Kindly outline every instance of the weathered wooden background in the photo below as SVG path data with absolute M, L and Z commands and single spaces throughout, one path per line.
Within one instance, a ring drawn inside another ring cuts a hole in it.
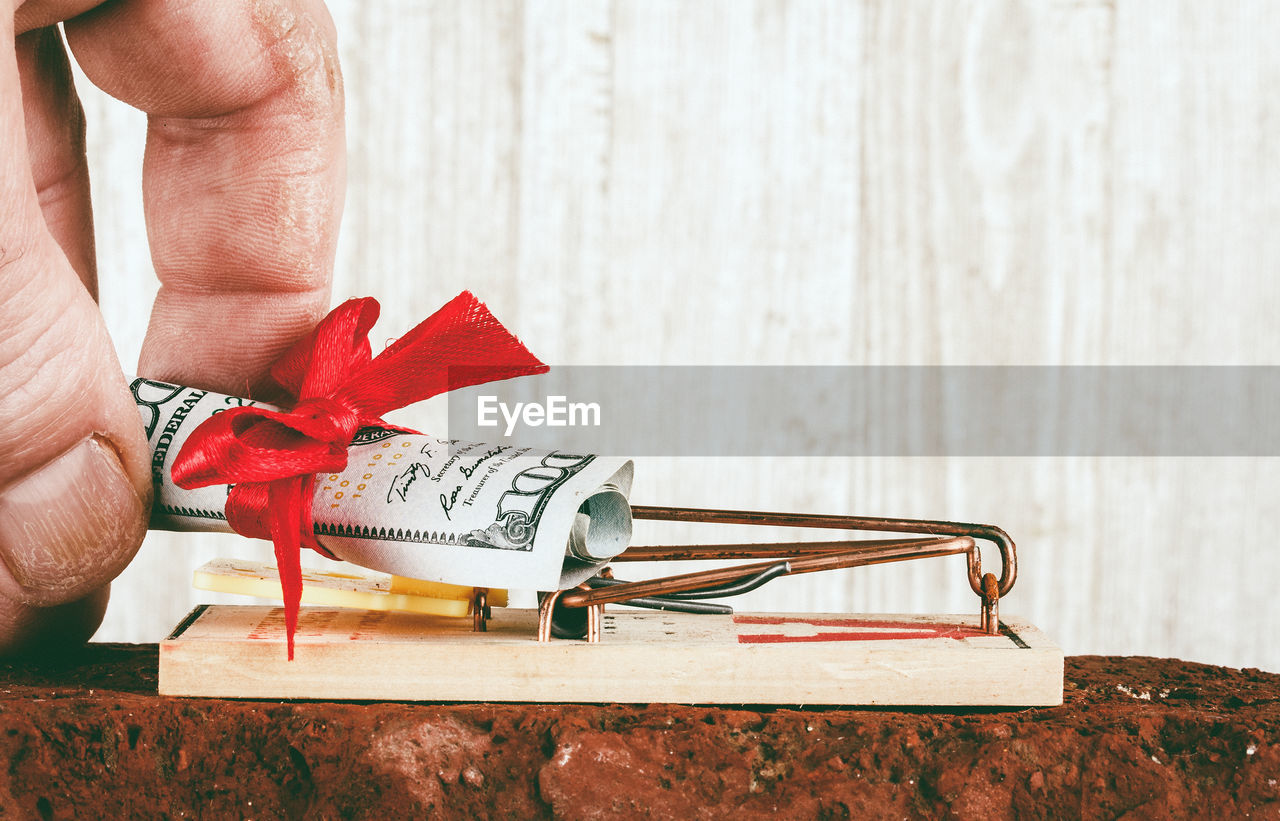
M 474 290 L 550 364 L 1276 364 L 1280 359 L 1280 48 L 1280 6 L 1264 3 L 1083 2 L 1020 3 L 620 0 L 613 2 L 334 1 L 348 96 L 350 179 L 334 300 L 363 293 L 385 297 L 382 329 L 402 330 L 464 287 Z M 1071 652 L 1153 654 L 1280 670 L 1280 556 L 1268 531 L 1280 517 L 1280 465 L 1269 459 L 976 458 L 643 460 L 638 465 L 636 502 L 950 518 L 1001 523 L 1022 545 L 1022 579 L 1004 607 L 1030 617 Z M 135 362 L 153 289 L 139 194 L 143 119 L 81 84 L 89 118 L 103 306 L 126 363 Z M 266 544 L 154 533 L 119 583 L 100 639 L 157 640 L 200 595 L 187 588 L 191 568 L 215 554 L 270 555 Z M 959 563 L 947 561 L 777 582 L 754 595 L 754 606 L 777 609 L 972 610 Z M 438 404 L 411 418 L 442 418 Z

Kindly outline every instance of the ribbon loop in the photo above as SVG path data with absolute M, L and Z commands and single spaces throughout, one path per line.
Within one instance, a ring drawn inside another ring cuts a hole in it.
M 336 308 L 273 365 L 271 375 L 293 400 L 291 410 L 278 411 L 252 406 L 231 409 L 208 418 L 190 434 L 172 465 L 172 478 L 184 489 L 232 483 L 226 506 L 227 521 L 237 533 L 273 540 L 285 606 L 288 656 L 292 660 L 301 589 L 300 550 L 304 546 L 329 555 L 315 540 L 312 512 L 315 474 L 340 472 L 347 466 L 347 448 L 361 426 L 386 426 L 382 414 L 455 388 L 543 372 L 547 370 L 470 292 L 463 292 L 373 358 L 368 336 L 381 308 L 373 298 L 351 299 Z

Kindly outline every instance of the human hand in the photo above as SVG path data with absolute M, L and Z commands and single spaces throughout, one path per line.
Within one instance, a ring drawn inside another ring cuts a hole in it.
M 96 304 L 97 285 L 83 119 L 57 23 L 64 20 L 68 45 L 90 81 L 149 115 L 142 185 L 152 260 L 161 284 L 142 351 L 138 374 L 231 393 L 261 390 L 269 363 L 317 321 L 326 308 L 345 177 L 342 87 L 332 23 L 321 0 L 0 0 L 0 652 L 87 639 L 102 621 L 109 583 L 133 557 L 145 533 L 151 499 L 150 458 L 138 415 Z

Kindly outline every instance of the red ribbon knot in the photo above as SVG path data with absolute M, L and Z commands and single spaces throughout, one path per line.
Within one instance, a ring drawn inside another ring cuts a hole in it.
M 381 417 L 388 412 L 453 389 L 548 371 L 470 292 L 463 292 L 373 358 L 367 335 L 379 315 L 379 304 L 372 298 L 351 299 L 336 308 L 273 365 L 270 375 L 292 400 L 291 410 L 273 410 L 252 405 L 234 408 L 213 415 L 191 433 L 174 462 L 171 474 L 176 485 L 188 489 L 218 484 L 232 484 L 225 507 L 231 529 L 251 538 L 269 538 L 273 542 L 285 606 L 288 654 L 292 660 L 301 592 L 300 550 L 305 546 L 331 556 L 315 539 L 312 507 L 316 474 L 340 472 L 347 467 L 348 447 L 360 428 L 375 426 L 413 432 L 387 424 Z

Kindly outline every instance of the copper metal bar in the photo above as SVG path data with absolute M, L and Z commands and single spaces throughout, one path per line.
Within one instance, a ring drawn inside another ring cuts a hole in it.
M 667 561 L 727 559 L 746 559 L 833 552 L 854 548 L 873 548 L 921 540 L 893 539 L 846 540 L 692 545 L 670 545 L 630 546 L 610 562 Z
M 487 632 L 487 620 L 490 616 L 489 607 L 487 603 L 487 588 L 474 588 L 473 593 L 472 607 L 473 617 L 473 632 Z
M 779 526 L 926 534 L 934 536 L 966 536 L 992 542 L 1001 553 L 1002 567 L 998 582 L 999 595 L 1007 595 L 1017 578 L 1016 547 L 1007 534 L 997 526 L 943 521 L 836 515 L 819 515 L 773 512 L 646 506 L 632 506 L 632 518 L 683 522 Z M 970 586 L 976 594 L 982 596 L 981 580 L 970 573 Z
M 596 604 L 588 607 L 587 612 L 587 631 L 586 640 L 590 643 L 599 643 L 601 635 L 601 625 L 603 618 L 603 605 Z
M 655 596 L 725 584 L 756 574 L 779 563 L 772 561 L 708 570 L 590 590 L 566 590 L 560 600 L 564 607 L 577 607 L 626 601 L 631 598 Z M 788 575 L 958 554 L 970 554 L 976 549 L 973 538 L 963 537 L 913 540 L 871 550 L 851 550 L 788 558 L 784 555 L 777 558 L 787 561 Z
M 998 612 L 999 596 L 997 579 L 993 573 L 986 573 L 981 580 L 984 593 L 982 597 L 981 622 L 981 628 L 989 634 L 996 634 L 999 629 L 999 617 Z
M 546 643 L 551 640 L 552 622 L 552 616 L 556 603 L 566 591 L 553 591 L 544 596 L 541 600 L 539 608 L 539 616 L 537 636 L 537 642 Z

